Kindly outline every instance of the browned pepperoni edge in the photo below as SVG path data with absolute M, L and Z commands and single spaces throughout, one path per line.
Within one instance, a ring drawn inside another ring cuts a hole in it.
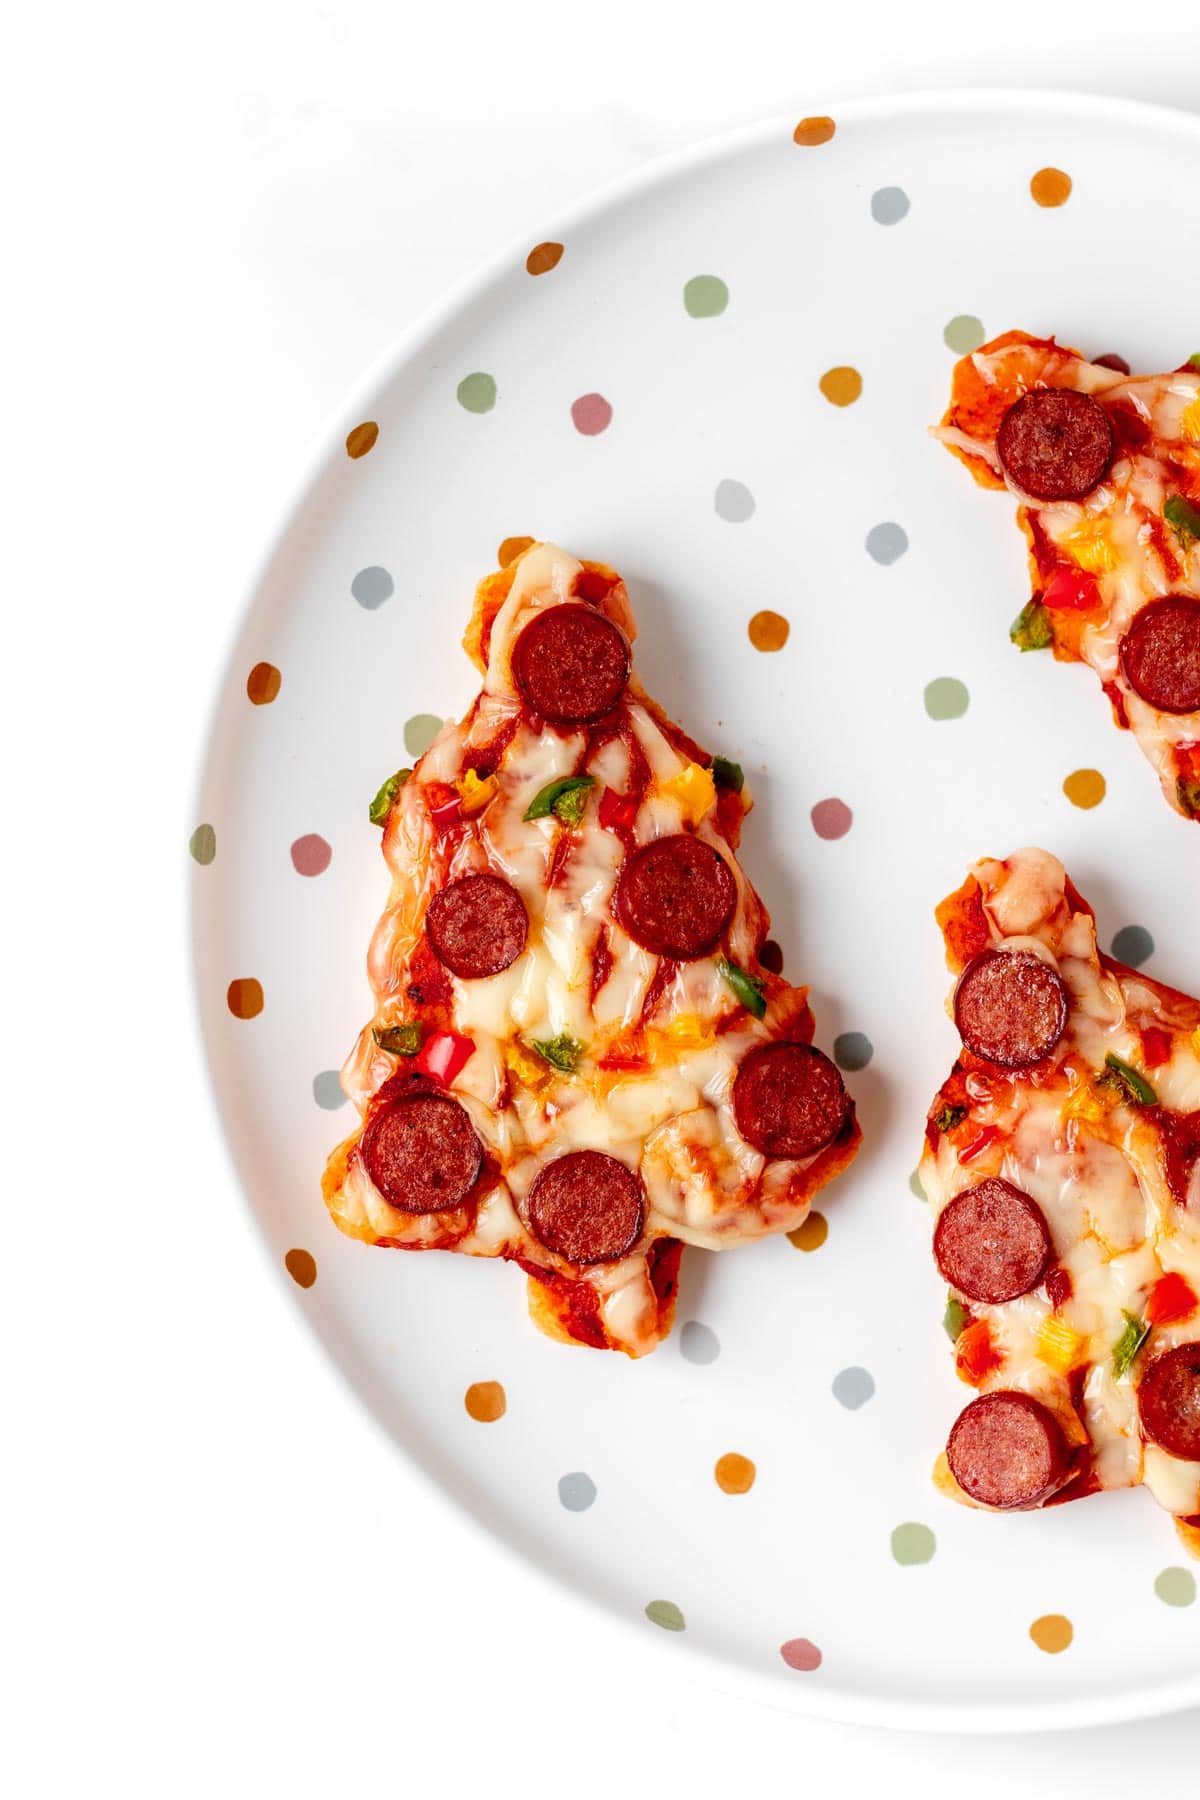
M 513 675 L 519 691 L 533 711 L 553 724 L 577 724 L 595 722 L 614 710 L 627 684 L 630 671 L 630 648 L 624 635 L 614 623 L 585 603 L 562 603 L 539 612 L 521 631 L 512 654 Z
M 1064 388 L 1048 388 L 1029 391 L 1006 411 L 997 435 L 997 451 L 1006 476 L 1025 493 L 1042 501 L 1077 500 L 1091 492 L 1106 474 L 1114 449 L 1112 427 L 1104 408 L 1091 396 Z
M 427 935 L 440 962 L 458 977 L 468 979 L 489 977 L 506 969 L 525 949 L 529 921 L 522 898 L 508 882 L 493 874 L 468 874 L 451 882 L 436 893 L 430 903 L 426 919 Z
M 934 1255 L 939 1269 L 948 1284 L 974 1301 L 991 1305 L 1004 1303 L 1030 1291 L 1041 1281 L 1053 1257 L 1053 1244 L 1042 1210 L 1030 1196 L 1002 1178 L 990 1178 L 956 1196 L 941 1212 L 934 1233 Z
M 1127 360 L 1116 353 L 1105 353 L 1092 359 L 1094 366 L 1103 367 L 1127 376 L 1131 375 L 1131 367 Z
M 483 1157 L 482 1147 L 466 1110 L 450 1095 L 418 1090 L 374 1110 L 360 1140 L 360 1154 L 371 1181 L 383 1198 L 396 1209 L 418 1215 L 447 1210 L 462 1204 L 478 1179 Z
M 526 1210 L 530 1230 L 543 1245 L 569 1262 L 579 1265 L 615 1261 L 628 1254 L 642 1235 L 645 1212 L 643 1192 L 639 1177 L 620 1160 L 598 1151 L 586 1150 L 561 1155 L 541 1169 L 528 1194 Z
M 1051 1053 L 1066 1030 L 1069 1008 L 1066 987 L 1056 970 L 1032 952 L 989 949 L 973 959 L 962 972 L 954 996 L 954 1018 L 965 1046 L 978 1056 L 1012 1069 L 1030 1066 Z
M 614 894 L 613 910 L 618 922 L 631 938 L 647 950 L 678 960 L 693 960 L 712 951 L 734 912 L 737 896 L 736 883 L 724 859 L 707 842 L 686 833 L 655 839 L 629 855 L 622 866 Z
M 733 1085 L 733 1109 L 737 1129 L 743 1138 L 770 1159 L 796 1159 L 813 1155 L 833 1142 L 842 1132 L 852 1112 L 852 1104 L 837 1067 L 824 1053 L 810 1045 L 783 1043 L 756 1048 L 742 1061 Z
M 1187 595 L 1170 595 L 1149 603 L 1137 615 L 1120 644 L 1121 669 L 1130 686 L 1149 705 L 1163 712 L 1178 715 L 1200 710 L 1200 600 Z
M 1200 1461 L 1200 1342 L 1180 1344 L 1156 1357 L 1145 1370 L 1138 1387 L 1138 1403 L 1143 1429 L 1147 1437 L 1171 1455 L 1186 1461 Z
M 994 1390 L 975 1399 L 963 1410 L 951 1431 L 946 1452 L 951 1471 L 963 1492 L 980 1504 L 1002 1510 L 1028 1509 L 1040 1505 L 1062 1484 L 1068 1472 L 1069 1454 L 1061 1426 L 1046 1406 L 1026 1393 L 1010 1390 Z

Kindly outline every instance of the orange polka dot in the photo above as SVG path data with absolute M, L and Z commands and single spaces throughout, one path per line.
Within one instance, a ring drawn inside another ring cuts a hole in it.
M 828 1225 L 825 1216 L 817 1211 L 812 1211 L 800 1226 L 786 1234 L 789 1242 L 798 1249 L 810 1253 L 820 1248 L 826 1241 L 828 1234 Z
M 1040 1617 L 1029 1626 L 1029 1634 L 1036 1646 L 1048 1654 L 1058 1654 L 1066 1650 L 1073 1641 L 1074 1629 L 1069 1619 L 1062 1615 L 1051 1614 Z
M 554 269 L 562 258 L 564 247 L 561 243 L 547 241 L 536 245 L 529 253 L 526 259 L 526 270 L 532 276 L 539 276 Z
M 836 129 L 835 121 L 830 117 L 823 115 L 803 117 L 797 124 L 793 133 L 793 140 L 795 144 L 805 147 L 817 147 L 830 141 L 834 136 Z
M 853 366 L 836 366 L 824 372 L 819 381 L 820 390 L 827 400 L 836 406 L 843 407 L 850 405 L 860 397 L 863 385 L 861 374 Z
M 284 1260 L 287 1271 L 295 1282 L 302 1288 L 307 1289 L 313 1286 L 317 1277 L 317 1267 L 315 1259 L 310 1252 L 301 1248 L 292 1248 L 286 1254 Z
M 227 1002 L 230 1012 L 239 1019 L 249 1020 L 262 1012 L 264 1003 L 263 988 L 256 978 L 242 978 L 231 981 L 227 990 Z
M 254 705 L 264 705 L 273 702 L 281 688 L 281 674 L 278 668 L 268 662 L 260 662 L 254 666 L 247 677 L 246 686 L 247 695 Z
M 470 1417 L 478 1422 L 490 1423 L 499 1420 L 506 1411 L 506 1393 L 501 1383 L 493 1381 L 484 1381 L 471 1384 L 465 1392 L 464 1405 Z
M 749 622 L 748 633 L 752 645 L 761 652 L 774 652 L 783 648 L 790 633 L 790 625 L 783 616 L 769 610 L 762 610 L 753 615 Z
M 748 1492 L 753 1485 L 756 1477 L 756 1466 L 752 1460 L 738 1453 L 731 1452 L 721 1456 L 714 1466 L 714 1477 L 722 1492 L 732 1495 L 739 1495 Z
M 1038 170 L 1030 180 L 1030 193 L 1037 204 L 1046 208 L 1053 208 L 1063 205 L 1071 194 L 1073 185 L 1071 178 L 1062 170 L 1049 166 Z
M 374 421 L 365 421 L 352 429 L 345 440 L 345 448 L 349 457 L 356 460 L 366 455 L 374 446 L 379 436 L 379 425 Z
M 527 536 L 515 536 L 504 539 L 497 550 L 498 565 L 503 569 L 532 546 L 535 540 Z
M 1106 779 L 1097 769 L 1078 769 L 1066 777 L 1062 784 L 1063 792 L 1072 804 L 1084 810 L 1092 809 L 1104 800 L 1106 793 Z

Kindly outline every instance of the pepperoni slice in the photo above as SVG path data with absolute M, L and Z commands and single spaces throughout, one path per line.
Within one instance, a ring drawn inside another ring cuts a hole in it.
M 391 1206 L 408 1213 L 423 1214 L 450 1209 L 463 1203 L 476 1181 L 482 1164 L 483 1150 L 467 1112 L 457 1101 L 448 1095 L 416 1090 L 374 1111 L 360 1140 L 360 1153 L 374 1187 Z
M 987 950 L 972 960 L 963 971 L 955 991 L 953 1015 L 963 1043 L 976 1055 L 1009 1068 L 1023 1068 L 1038 1062 L 1053 1050 L 1066 1028 L 1069 1006 L 1066 988 L 1056 970 L 1031 951 Z
M 541 1169 L 530 1190 L 526 1208 L 530 1229 L 543 1245 L 569 1262 L 584 1265 L 617 1260 L 629 1253 L 642 1234 L 645 1210 L 641 1179 L 620 1160 L 592 1149 L 561 1155 Z
M 1157 1120 L 1163 1143 L 1163 1156 L 1168 1187 L 1179 1205 L 1200 1211 L 1200 1110 L 1185 1114 L 1162 1112 Z
M 1094 366 L 1104 367 L 1127 376 L 1131 375 L 1131 367 L 1127 360 L 1116 353 L 1107 353 L 1093 358 Z
M 733 1085 L 733 1107 L 739 1134 L 769 1159 L 810 1157 L 836 1139 L 845 1127 L 853 1106 L 836 1065 L 823 1053 L 810 1045 L 782 1043 L 755 1049 L 742 1061 Z
M 1171 1455 L 1186 1461 L 1200 1461 L 1200 1342 L 1180 1344 L 1154 1359 L 1141 1379 L 1138 1390 L 1138 1400 L 1143 1430 L 1148 1438 Z
M 605 716 L 617 705 L 630 674 L 630 648 L 624 635 L 613 622 L 587 604 L 563 603 L 540 611 L 523 629 L 513 650 L 512 665 L 516 685 L 532 710 L 553 724 L 591 723 Z
M 525 949 L 529 921 L 522 898 L 508 882 L 492 874 L 472 874 L 455 879 L 435 894 L 427 910 L 426 931 L 439 961 L 455 975 L 465 979 L 485 978 L 505 970 Z
M 735 881 L 724 859 L 707 842 L 687 833 L 654 839 L 625 859 L 614 892 L 613 909 L 618 922 L 635 942 L 660 955 L 683 961 L 693 960 L 712 951 L 732 916 L 737 898 Z
M 1003 1510 L 1027 1509 L 1038 1506 L 1061 1485 L 1068 1471 L 1068 1449 L 1061 1427 L 1050 1410 L 1027 1393 L 1011 1390 L 994 1390 L 975 1399 L 963 1410 L 951 1431 L 946 1453 L 953 1476 L 966 1494 L 982 1505 Z
M 958 1195 L 941 1211 L 934 1234 L 934 1255 L 939 1269 L 948 1284 L 971 1299 L 984 1304 L 1002 1304 L 1030 1291 L 1041 1281 L 1053 1256 L 1053 1244 L 1042 1210 L 1030 1196 L 1002 1178 L 991 1178 Z
M 1048 388 L 1029 391 L 1005 413 L 997 437 L 997 451 L 1006 476 L 1026 494 L 1043 501 L 1078 500 L 1090 493 L 1106 474 L 1114 449 L 1112 426 L 1104 409 L 1094 397 L 1064 388 Z
M 1178 715 L 1200 710 L 1200 600 L 1187 595 L 1170 595 L 1147 604 L 1138 614 L 1122 640 L 1120 650 L 1121 669 L 1133 690 L 1148 704 L 1162 712 Z

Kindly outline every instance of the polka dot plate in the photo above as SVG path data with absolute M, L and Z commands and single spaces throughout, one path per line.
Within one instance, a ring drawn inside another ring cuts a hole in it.
M 1186 209 L 1200 126 L 1186 116 L 1082 98 L 980 95 L 834 105 L 660 166 L 526 241 L 402 343 L 346 406 L 264 563 L 222 687 L 190 837 L 199 999 L 221 1113 L 274 1265 L 358 1392 L 410 1455 L 502 1542 L 627 1621 L 649 1654 L 677 1656 L 778 1703 L 847 1720 L 975 1730 L 1110 1720 L 1200 1701 L 1200 1604 L 1172 1524 L 1141 1491 L 1013 1518 L 958 1509 L 931 1486 L 931 1466 L 960 1403 L 915 1168 L 926 1105 L 955 1054 L 934 905 L 976 857 L 1039 842 L 1059 854 L 1098 909 L 1103 941 L 1163 979 L 1197 989 L 1195 829 L 1168 812 L 1131 738 L 1115 733 L 1089 673 L 1013 650 L 1006 629 L 1028 594 L 1012 503 L 978 489 L 925 431 L 943 409 L 954 356 L 1012 325 L 1158 370 L 1200 348 L 1186 253 L 1198 243 Z M 323 1156 L 350 1126 L 335 1072 L 368 1011 L 364 950 L 387 891 L 370 797 L 475 691 L 459 642 L 476 579 L 530 537 L 552 538 L 625 573 L 640 623 L 638 654 L 645 683 L 702 742 L 744 764 L 757 801 L 743 844 L 791 978 L 811 982 L 820 1038 L 848 1071 L 866 1136 L 861 1156 L 800 1231 L 719 1257 L 686 1253 L 675 1334 L 644 1362 L 559 1346 L 530 1327 L 516 1270 L 454 1257 L 389 1255 L 338 1236 L 318 1195 Z

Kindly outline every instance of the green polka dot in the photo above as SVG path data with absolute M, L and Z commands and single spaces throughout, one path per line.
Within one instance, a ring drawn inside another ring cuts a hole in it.
M 215 831 L 211 824 L 204 823 L 198 826 L 191 835 L 189 842 L 189 851 L 194 860 L 200 865 L 207 866 L 213 862 L 216 852 L 216 844 Z
M 933 680 L 926 685 L 924 692 L 924 706 L 929 717 L 936 722 L 960 718 L 968 710 L 969 694 L 966 685 L 956 678 L 944 676 Z
M 457 398 L 463 409 L 476 414 L 487 413 L 495 406 L 497 391 L 495 380 L 489 373 L 473 372 L 462 379 L 457 388 Z
M 404 743 L 408 754 L 416 758 L 423 754 L 433 742 L 442 725 L 442 720 L 434 715 L 418 714 L 410 718 L 405 724 L 403 730 Z
M 1174 1607 L 1186 1607 L 1194 1602 L 1196 1595 L 1196 1581 L 1194 1575 L 1185 1568 L 1174 1566 L 1163 1569 L 1155 1578 L 1154 1591 L 1163 1602 Z
M 927 1204 L 928 1198 L 920 1178 L 919 1170 L 914 1169 L 909 1178 L 909 1188 L 914 1197 Z
M 893 1557 L 897 1563 L 904 1566 L 928 1563 L 933 1558 L 936 1547 L 936 1539 L 932 1530 L 922 1523 L 907 1522 L 896 1527 L 891 1534 L 891 1548 Z
M 729 299 L 729 291 L 725 282 L 713 275 L 699 275 L 686 282 L 683 292 L 684 305 L 687 312 L 692 318 L 705 318 L 719 315 L 726 309 Z
M 666 1630 L 678 1632 L 685 1630 L 685 1622 L 683 1614 L 677 1605 L 669 1600 L 652 1600 L 645 1608 L 645 1616 L 653 1623 Z
M 949 320 L 944 329 L 943 334 L 944 341 L 950 349 L 961 355 L 967 354 L 979 348 L 985 342 L 986 334 L 981 320 L 972 315 L 958 315 Z

